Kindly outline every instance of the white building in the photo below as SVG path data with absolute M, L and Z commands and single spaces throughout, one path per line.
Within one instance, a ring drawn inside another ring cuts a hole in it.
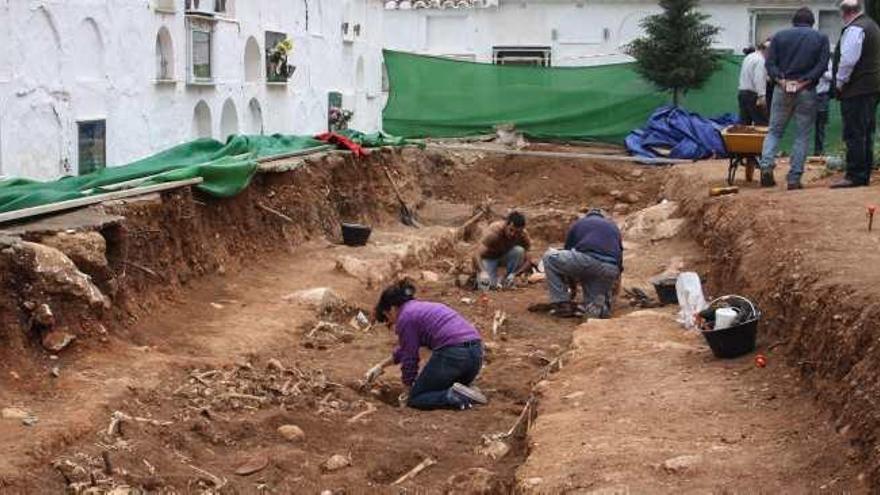
M 639 20 L 658 10 L 656 2 L 585 0 L 447 0 L 443 1 L 331 0 L 0 0 L 0 175 L 46 179 L 88 171 L 93 167 L 123 164 L 196 137 L 223 139 L 234 133 L 316 133 L 326 129 L 329 100 L 341 95 L 342 106 L 355 111 L 351 127 L 368 131 L 377 130 L 384 101 L 381 53 L 382 47 L 484 62 L 541 64 L 555 66 L 599 64 L 622 60 L 621 47 L 639 35 Z M 703 0 L 703 8 L 722 29 L 718 47 L 738 51 L 787 24 L 801 2 L 784 0 L 774 2 Z M 291 78 L 267 77 L 267 51 L 288 36 L 295 44 L 289 63 L 296 67 Z M 811 0 L 821 29 L 836 36 L 840 24 L 833 0 Z

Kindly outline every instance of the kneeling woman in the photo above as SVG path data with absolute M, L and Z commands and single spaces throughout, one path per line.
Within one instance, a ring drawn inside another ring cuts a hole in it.
M 375 309 L 376 319 L 394 329 L 400 344 L 390 357 L 370 370 L 366 375 L 369 382 L 381 374 L 383 369 L 394 364 L 400 364 L 403 382 L 409 390 L 408 406 L 418 409 L 466 409 L 475 404 L 486 404 L 486 397 L 477 389 L 470 386 L 479 373 L 482 365 L 483 349 L 480 335 L 473 325 L 453 309 L 439 303 L 415 300 L 415 288 L 409 281 L 402 281 L 384 290 Z M 419 349 L 423 346 L 433 351 L 430 359 L 419 374 Z

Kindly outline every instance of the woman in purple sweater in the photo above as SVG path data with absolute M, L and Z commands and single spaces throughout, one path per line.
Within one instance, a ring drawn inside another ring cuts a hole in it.
M 380 375 L 386 367 L 396 364 L 400 365 L 403 383 L 408 389 L 407 406 L 422 410 L 441 409 L 467 409 L 476 404 L 487 404 L 487 399 L 479 390 L 470 385 L 481 370 L 483 352 L 480 334 L 465 318 L 449 307 L 439 303 L 415 300 L 415 287 L 408 281 L 401 281 L 384 290 L 375 309 L 376 319 L 392 328 L 398 336 L 398 346 L 391 356 L 368 371 L 366 378 L 369 383 Z M 431 358 L 419 373 L 419 349 L 424 346 L 432 351 Z

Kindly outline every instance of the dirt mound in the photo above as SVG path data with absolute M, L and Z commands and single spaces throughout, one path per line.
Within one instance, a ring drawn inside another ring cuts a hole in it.
M 716 293 L 738 292 L 755 300 L 765 315 L 761 325 L 761 341 L 797 369 L 815 391 L 820 403 L 832 412 L 836 426 L 866 460 L 873 487 L 880 486 L 880 456 L 877 451 L 880 414 L 875 398 L 880 396 L 880 375 L 877 364 L 880 360 L 880 306 L 876 301 L 876 289 L 880 283 L 880 271 L 872 261 L 879 258 L 876 233 L 867 232 L 865 205 L 875 200 L 877 188 L 873 187 L 843 192 L 830 190 L 820 184 L 810 185 L 799 193 L 749 190 L 735 198 L 707 198 L 708 187 L 722 182 L 723 165 L 678 168 L 665 188 L 680 199 L 685 214 L 700 227 L 694 230 L 711 255 L 712 268 L 708 276 L 709 287 Z

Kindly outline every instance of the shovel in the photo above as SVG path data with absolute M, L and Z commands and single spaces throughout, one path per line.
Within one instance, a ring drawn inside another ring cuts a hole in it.
M 398 201 L 400 205 L 400 220 L 405 225 L 416 228 L 420 228 L 421 224 L 417 220 L 415 212 L 406 204 L 402 197 L 400 192 L 389 171 L 388 168 L 383 165 L 383 170 L 391 185 Z

